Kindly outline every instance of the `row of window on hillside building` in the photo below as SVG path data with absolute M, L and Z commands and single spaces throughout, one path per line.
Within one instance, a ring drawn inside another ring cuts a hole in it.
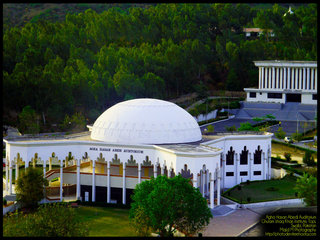
M 240 171 L 240 176 L 248 176 L 248 172 L 246 171 Z M 255 176 L 260 175 L 261 175 L 261 171 L 254 171 L 253 173 Z M 234 172 L 226 172 L 226 176 L 234 176 Z
M 248 151 L 246 147 L 247 146 L 245 146 L 243 151 L 241 152 L 240 157 L 240 165 L 244 165 L 248 164 Z M 234 151 L 231 146 L 230 149 L 227 154 L 226 157 L 226 165 L 234 165 L 234 157 L 235 151 Z M 260 146 L 257 147 L 259 148 L 255 151 L 254 156 L 254 164 L 261 164 L 261 159 L 262 151 L 260 148 Z

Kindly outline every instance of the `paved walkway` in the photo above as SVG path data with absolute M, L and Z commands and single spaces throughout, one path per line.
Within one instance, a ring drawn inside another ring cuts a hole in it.
M 236 237 L 247 231 L 247 230 L 256 225 L 259 221 L 261 216 L 267 213 L 271 213 L 281 208 L 291 207 L 303 207 L 303 204 L 298 204 L 294 205 L 282 206 L 265 207 L 242 209 L 238 209 L 231 213 L 225 216 L 216 216 L 212 218 L 208 226 L 202 231 L 203 236 L 210 237 Z

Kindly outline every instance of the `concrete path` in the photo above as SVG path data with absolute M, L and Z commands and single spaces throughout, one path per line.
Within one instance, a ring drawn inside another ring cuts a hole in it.
M 260 220 L 261 216 L 267 213 L 271 213 L 281 208 L 291 207 L 304 207 L 303 203 L 299 204 L 295 204 L 280 206 L 261 207 L 253 208 L 242 209 L 238 209 L 231 213 L 225 216 L 216 216 L 212 218 L 209 224 L 202 232 L 203 236 L 210 237 L 236 237 L 243 234 L 248 230 L 255 226 Z
M 203 233 L 203 236 L 224 237 L 235 237 L 242 233 L 245 230 L 258 222 L 260 217 L 260 214 L 254 212 L 246 209 L 239 209 L 226 216 L 217 216 L 211 219 L 209 224 L 202 233 Z

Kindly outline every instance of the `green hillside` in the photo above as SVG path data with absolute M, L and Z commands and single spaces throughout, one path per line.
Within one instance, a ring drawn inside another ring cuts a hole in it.
M 258 70 L 252 62 L 256 60 L 317 60 L 317 11 L 316 4 L 302 4 L 290 7 L 295 14 L 283 16 L 288 10 L 287 6 L 279 5 L 235 4 L 133 4 L 4 4 L 3 59 L 3 116 L 4 124 L 18 126 L 21 132 L 67 131 L 71 129 L 81 130 L 89 123 L 93 122 L 100 113 L 117 102 L 129 99 L 143 97 L 170 99 L 194 92 L 204 96 L 209 91 L 242 91 L 244 87 L 255 87 L 258 83 Z M 264 34 L 256 38 L 246 38 L 243 32 L 243 27 L 259 27 L 263 29 L 273 29 L 276 37 L 269 37 Z

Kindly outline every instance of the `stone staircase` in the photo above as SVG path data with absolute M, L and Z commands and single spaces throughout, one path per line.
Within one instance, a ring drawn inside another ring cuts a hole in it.
M 316 105 L 304 105 L 299 103 L 289 102 L 285 104 L 275 103 L 254 103 L 242 102 L 241 107 L 237 113 L 235 118 L 244 119 L 251 119 L 255 117 L 261 117 L 266 115 L 271 114 L 275 116 L 277 120 L 284 121 L 297 121 L 297 119 L 300 121 L 313 121 L 315 117 L 316 113 L 317 107 Z

